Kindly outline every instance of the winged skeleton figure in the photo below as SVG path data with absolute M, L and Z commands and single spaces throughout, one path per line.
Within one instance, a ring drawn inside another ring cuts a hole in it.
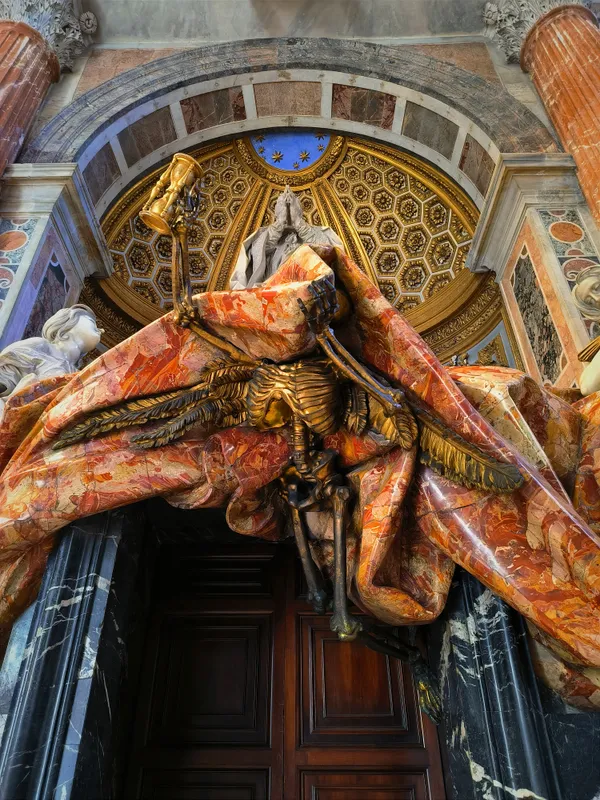
M 157 183 L 142 213 L 145 222 L 161 232 L 172 231 L 174 240 L 172 272 L 176 323 L 187 326 L 227 354 L 222 360 L 207 365 L 198 384 L 125 402 L 96 412 L 62 431 L 53 448 L 62 448 L 128 428 L 140 429 L 131 439 L 133 447 L 150 449 L 168 446 L 198 426 L 206 433 L 243 424 L 261 431 L 284 427 L 289 435 L 291 460 L 278 479 L 279 491 L 287 506 L 313 606 L 322 615 L 329 604 L 324 579 L 311 554 L 306 514 L 309 510 L 330 511 L 333 519 L 334 559 L 332 630 L 343 640 L 362 639 L 371 647 L 411 661 L 422 679 L 416 678 L 422 694 L 429 698 L 422 704 L 434 717 L 437 704 L 417 649 L 404 646 L 396 637 L 349 613 L 346 565 L 346 524 L 353 491 L 340 464 L 337 451 L 324 447 L 324 439 L 343 428 L 356 437 L 371 431 L 382 445 L 410 450 L 419 445 L 421 462 L 440 474 L 470 488 L 483 488 L 496 492 L 513 492 L 524 480 L 517 466 L 492 458 L 448 429 L 417 396 L 395 387 L 359 361 L 340 342 L 331 327 L 349 317 L 350 299 L 328 276 L 315 279 L 309 285 L 310 300 L 297 300 L 316 345 L 308 353 L 283 363 L 252 359 L 233 344 L 205 330 L 191 299 L 187 263 L 187 226 L 197 216 L 200 166 L 188 156 L 179 153 Z
M 324 613 L 328 603 L 323 577 L 311 555 L 305 512 L 311 510 L 330 510 L 333 516 L 334 546 L 334 583 L 331 628 L 343 640 L 354 640 L 359 634 L 373 647 L 398 655 L 399 640 L 392 645 L 389 636 L 382 636 L 348 611 L 346 568 L 346 521 L 352 490 L 337 462 L 337 452 L 323 448 L 323 439 L 343 428 L 359 436 L 371 430 L 385 443 L 409 450 L 418 444 L 421 462 L 444 476 L 470 488 L 484 488 L 495 493 L 511 492 L 524 482 L 517 466 L 494 459 L 450 430 L 415 396 L 392 386 L 359 361 L 339 342 L 331 326 L 347 303 L 329 278 L 315 280 L 310 286 L 312 301 L 297 300 L 318 345 L 309 355 L 284 363 L 252 360 L 228 344 L 229 356 L 208 366 L 197 385 L 122 403 L 91 415 L 61 433 L 54 447 L 61 448 L 127 428 L 139 428 L 131 441 L 137 448 L 159 448 L 179 439 L 198 425 L 207 431 L 246 424 L 262 431 L 286 427 L 291 443 L 291 461 L 279 480 L 279 492 L 287 503 L 309 591 L 309 599 L 317 613 Z

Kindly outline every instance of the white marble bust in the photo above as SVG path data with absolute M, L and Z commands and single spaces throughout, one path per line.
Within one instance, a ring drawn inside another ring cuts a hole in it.
M 67 308 L 61 309 L 46 322 L 43 328 L 41 337 L 33 337 L 10 344 L 0 352 L 0 418 L 6 401 L 9 397 L 27 386 L 45 378 L 61 376 L 76 371 L 81 358 L 96 347 L 100 340 L 102 332 L 97 326 L 94 312 L 87 305 L 77 304 Z
M 251 288 L 265 281 L 274 274 L 284 261 L 302 244 L 311 244 L 335 246 L 343 249 L 343 242 L 331 228 L 310 225 L 303 217 L 302 205 L 288 185 L 277 200 L 275 207 L 275 221 L 272 225 L 263 227 L 244 240 L 230 283 L 230 289 L 242 289 Z

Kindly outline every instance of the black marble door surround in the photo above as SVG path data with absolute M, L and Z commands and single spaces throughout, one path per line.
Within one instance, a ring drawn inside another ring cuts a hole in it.
M 164 501 L 153 501 L 85 519 L 65 528 L 51 556 L 33 615 L 0 751 L 0 800 L 134 800 L 123 796 L 122 771 L 127 754 L 131 708 L 137 681 L 135 655 L 143 638 L 156 539 L 166 535 L 227 537 L 227 527 L 213 512 L 172 510 Z M 444 615 L 427 630 L 431 665 L 440 676 L 444 705 L 444 721 L 439 730 L 443 746 L 448 797 L 454 800 L 598 800 L 600 787 L 600 714 L 581 713 L 569 708 L 537 683 L 530 663 L 522 618 L 467 573 L 458 569 Z

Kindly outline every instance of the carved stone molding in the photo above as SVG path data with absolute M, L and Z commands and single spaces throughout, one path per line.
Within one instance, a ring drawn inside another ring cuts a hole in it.
M 40 33 L 56 54 L 62 71 L 70 71 L 73 66 L 73 60 L 81 54 L 90 40 L 89 35 L 97 30 L 97 20 L 91 12 L 82 13 L 78 0 L 0 0 L 0 20 L 8 20 L 25 23 Z
M 484 19 L 489 37 L 496 40 L 506 55 L 508 62 L 519 62 L 521 48 L 529 32 L 543 15 L 556 8 L 571 5 L 580 5 L 590 9 L 592 0 L 496 0 L 496 2 L 487 2 L 484 12 Z

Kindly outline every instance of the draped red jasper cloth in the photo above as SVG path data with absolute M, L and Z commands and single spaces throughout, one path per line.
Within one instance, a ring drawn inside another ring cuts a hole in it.
M 316 251 L 302 246 L 268 282 L 255 289 L 201 294 L 194 298 L 205 326 L 252 357 L 286 361 L 311 351 L 316 345 L 297 300 L 310 301 L 309 282 L 329 276 L 345 289 L 354 308 L 335 332 L 356 357 L 421 398 L 448 427 L 485 452 L 518 465 L 527 479 L 521 489 L 503 497 L 468 489 L 441 478 L 419 464 L 415 450 L 385 449 L 373 435 L 357 437 L 341 431 L 325 440 L 325 446 L 336 449 L 356 491 L 350 535 L 349 556 L 353 595 L 361 606 L 385 622 L 397 624 L 432 622 L 444 606 L 455 563 L 463 566 L 524 615 L 572 662 L 600 668 L 600 635 L 598 597 L 600 589 L 600 540 L 592 529 L 600 518 L 595 442 L 597 426 L 589 413 L 571 408 L 516 371 L 478 368 L 449 371 L 363 273 L 339 251 Z M 197 429 L 183 440 L 155 450 L 137 450 L 130 444 L 131 430 L 58 450 L 51 449 L 58 433 L 87 414 L 125 400 L 196 384 L 206 365 L 224 354 L 192 331 L 176 326 L 169 314 L 132 336 L 68 379 L 62 388 L 40 384 L 8 402 L 0 436 L 5 467 L 0 477 L 0 622 L 7 626 L 34 594 L 56 531 L 75 519 L 160 494 L 181 507 L 224 506 L 230 526 L 239 532 L 274 540 L 285 534 L 282 513 L 273 482 L 288 462 L 290 451 L 285 431 L 260 432 L 245 426 L 214 432 Z M 317 532 L 316 555 L 326 563 L 331 558 L 326 521 L 315 516 L 310 525 Z M 585 470 L 571 489 L 583 515 L 578 514 L 564 486 L 574 482 L 581 454 Z M 26 427 L 32 429 L 17 448 Z

